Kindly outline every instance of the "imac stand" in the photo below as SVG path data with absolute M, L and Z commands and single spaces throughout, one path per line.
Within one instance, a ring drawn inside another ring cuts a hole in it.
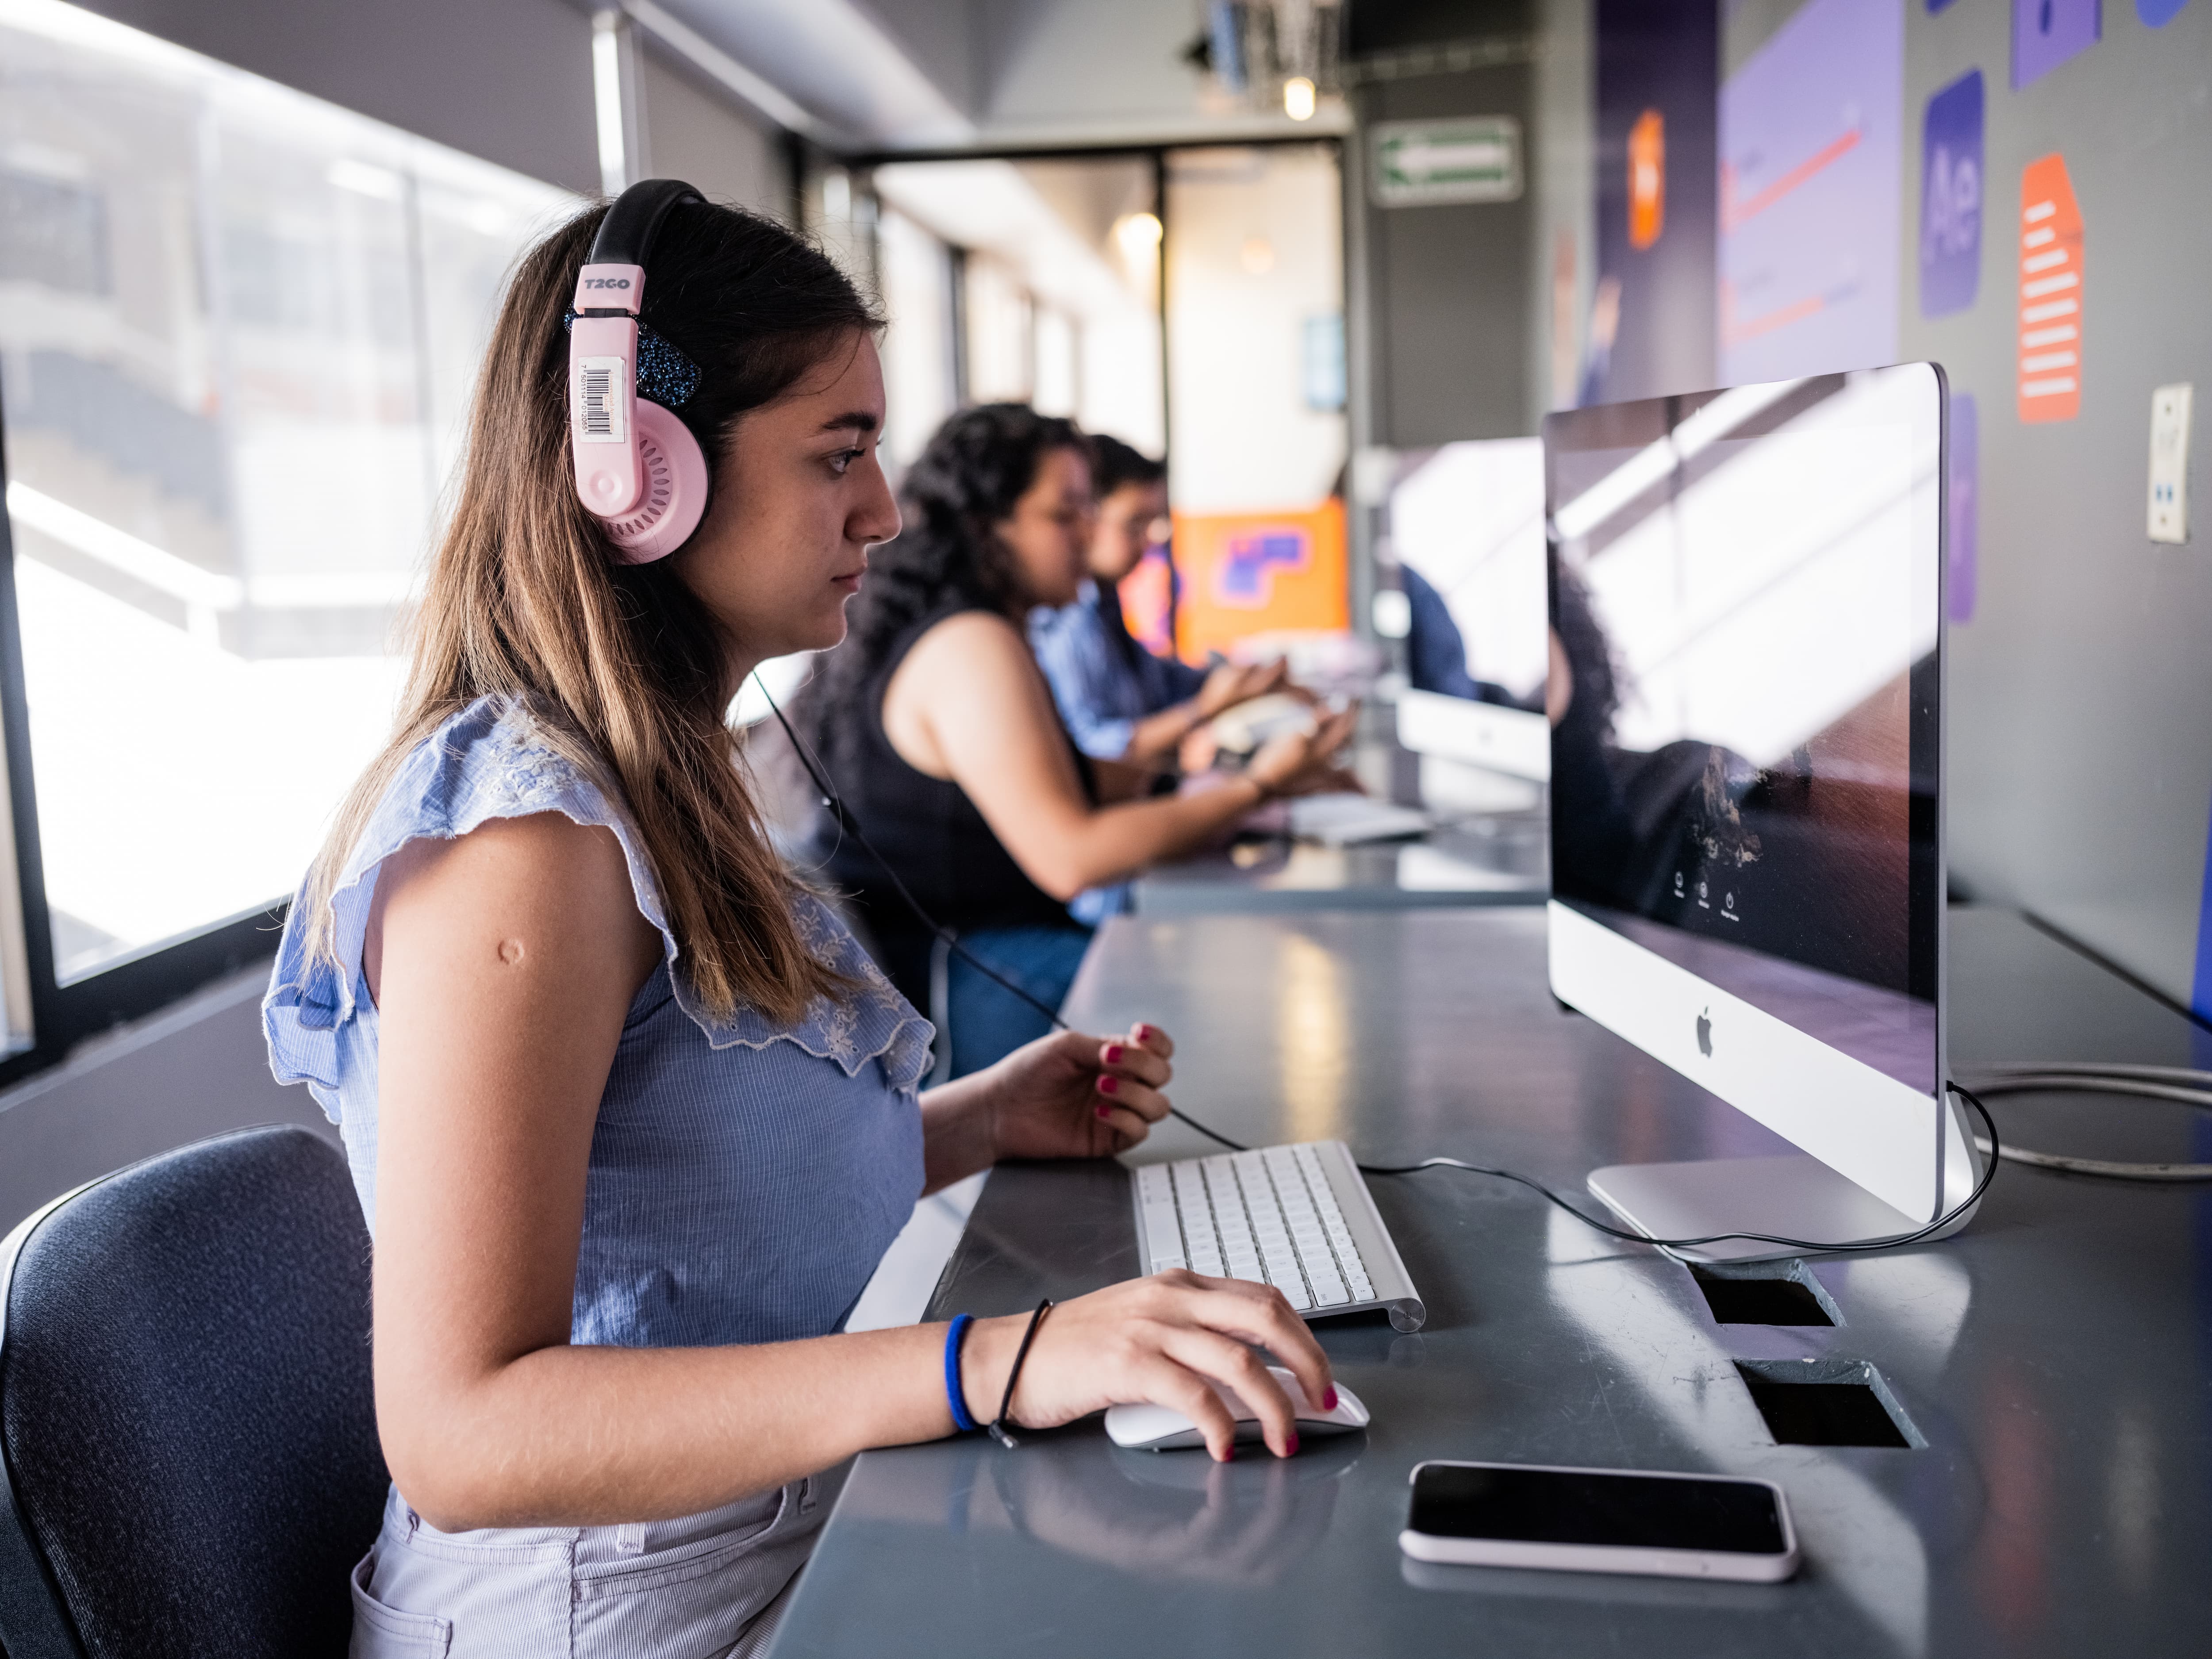
M 1881 1241 L 1917 1231 L 1927 1223 L 1907 1217 L 1821 1161 L 1803 1153 L 1780 1156 L 1607 1166 L 1589 1174 L 1588 1188 L 1628 1227 L 1654 1238 L 1697 1238 L 1734 1230 L 1879 1249 Z M 1981 1166 L 1954 1099 L 1946 1111 L 1943 1211 L 1962 1205 L 1980 1177 Z M 1802 1254 L 1799 1249 L 1739 1238 L 1722 1238 L 1708 1245 L 1667 1251 L 1686 1262 L 1722 1263 L 1778 1259 Z M 1920 1243 L 1949 1237 L 1972 1220 L 1970 1208 Z

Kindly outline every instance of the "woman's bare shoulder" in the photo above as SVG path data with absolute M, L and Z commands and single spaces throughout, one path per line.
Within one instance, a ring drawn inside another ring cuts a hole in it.
M 559 811 L 487 820 L 459 837 L 417 837 L 386 858 L 380 872 L 363 951 L 373 995 L 376 992 L 388 919 L 404 914 L 411 935 L 460 941 L 489 931 L 502 937 L 526 934 L 551 948 L 635 957 L 644 973 L 659 956 L 659 933 L 640 911 L 622 847 L 611 829 L 578 823 Z
M 947 709 L 956 703 L 969 713 L 978 700 L 993 706 L 1020 702 L 1042 678 L 1024 635 L 1010 619 L 985 611 L 958 612 L 934 624 L 913 644 L 886 687 L 886 716 L 894 720 L 901 708 L 924 706 Z
M 923 633 L 910 649 L 908 659 L 928 653 L 932 657 L 974 654 L 988 662 L 1028 665 L 1034 661 L 1024 633 L 1008 617 L 988 611 L 971 610 L 945 617 Z

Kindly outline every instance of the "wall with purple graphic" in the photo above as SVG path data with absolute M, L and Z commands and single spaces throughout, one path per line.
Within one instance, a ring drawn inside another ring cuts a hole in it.
M 2101 36 L 2101 0 L 2013 0 L 2012 58 L 2012 88 L 2022 89 L 2096 43 Z
M 1983 74 L 1975 69 L 1933 94 L 1927 102 L 1923 126 L 1918 267 L 1921 315 L 1932 318 L 1965 310 L 1975 304 L 1979 285 L 1984 181 L 1984 99 Z

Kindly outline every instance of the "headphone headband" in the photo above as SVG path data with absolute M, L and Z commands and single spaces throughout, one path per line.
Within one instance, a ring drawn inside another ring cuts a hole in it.
M 650 249 L 668 212 L 682 202 L 704 203 L 702 196 L 687 182 L 658 178 L 641 181 L 625 189 L 611 206 L 597 234 L 587 263 L 646 266 Z

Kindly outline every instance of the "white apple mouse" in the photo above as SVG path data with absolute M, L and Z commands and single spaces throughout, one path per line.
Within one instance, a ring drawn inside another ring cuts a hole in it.
M 1153 1404 L 1119 1404 L 1105 1413 L 1105 1426 L 1111 1441 L 1122 1448 L 1161 1450 L 1203 1447 L 1205 1437 L 1187 1416 L 1169 1407 Z M 1336 1405 L 1327 1411 L 1308 1400 L 1293 1373 L 1284 1368 L 1270 1366 L 1267 1370 L 1287 1395 L 1295 1413 L 1297 1431 L 1301 1439 L 1341 1434 L 1365 1429 L 1370 1415 L 1362 1402 L 1340 1382 L 1335 1384 Z M 1262 1439 L 1263 1429 L 1254 1410 L 1233 1390 L 1218 1382 L 1211 1383 L 1236 1420 L 1236 1443 L 1256 1443 Z

